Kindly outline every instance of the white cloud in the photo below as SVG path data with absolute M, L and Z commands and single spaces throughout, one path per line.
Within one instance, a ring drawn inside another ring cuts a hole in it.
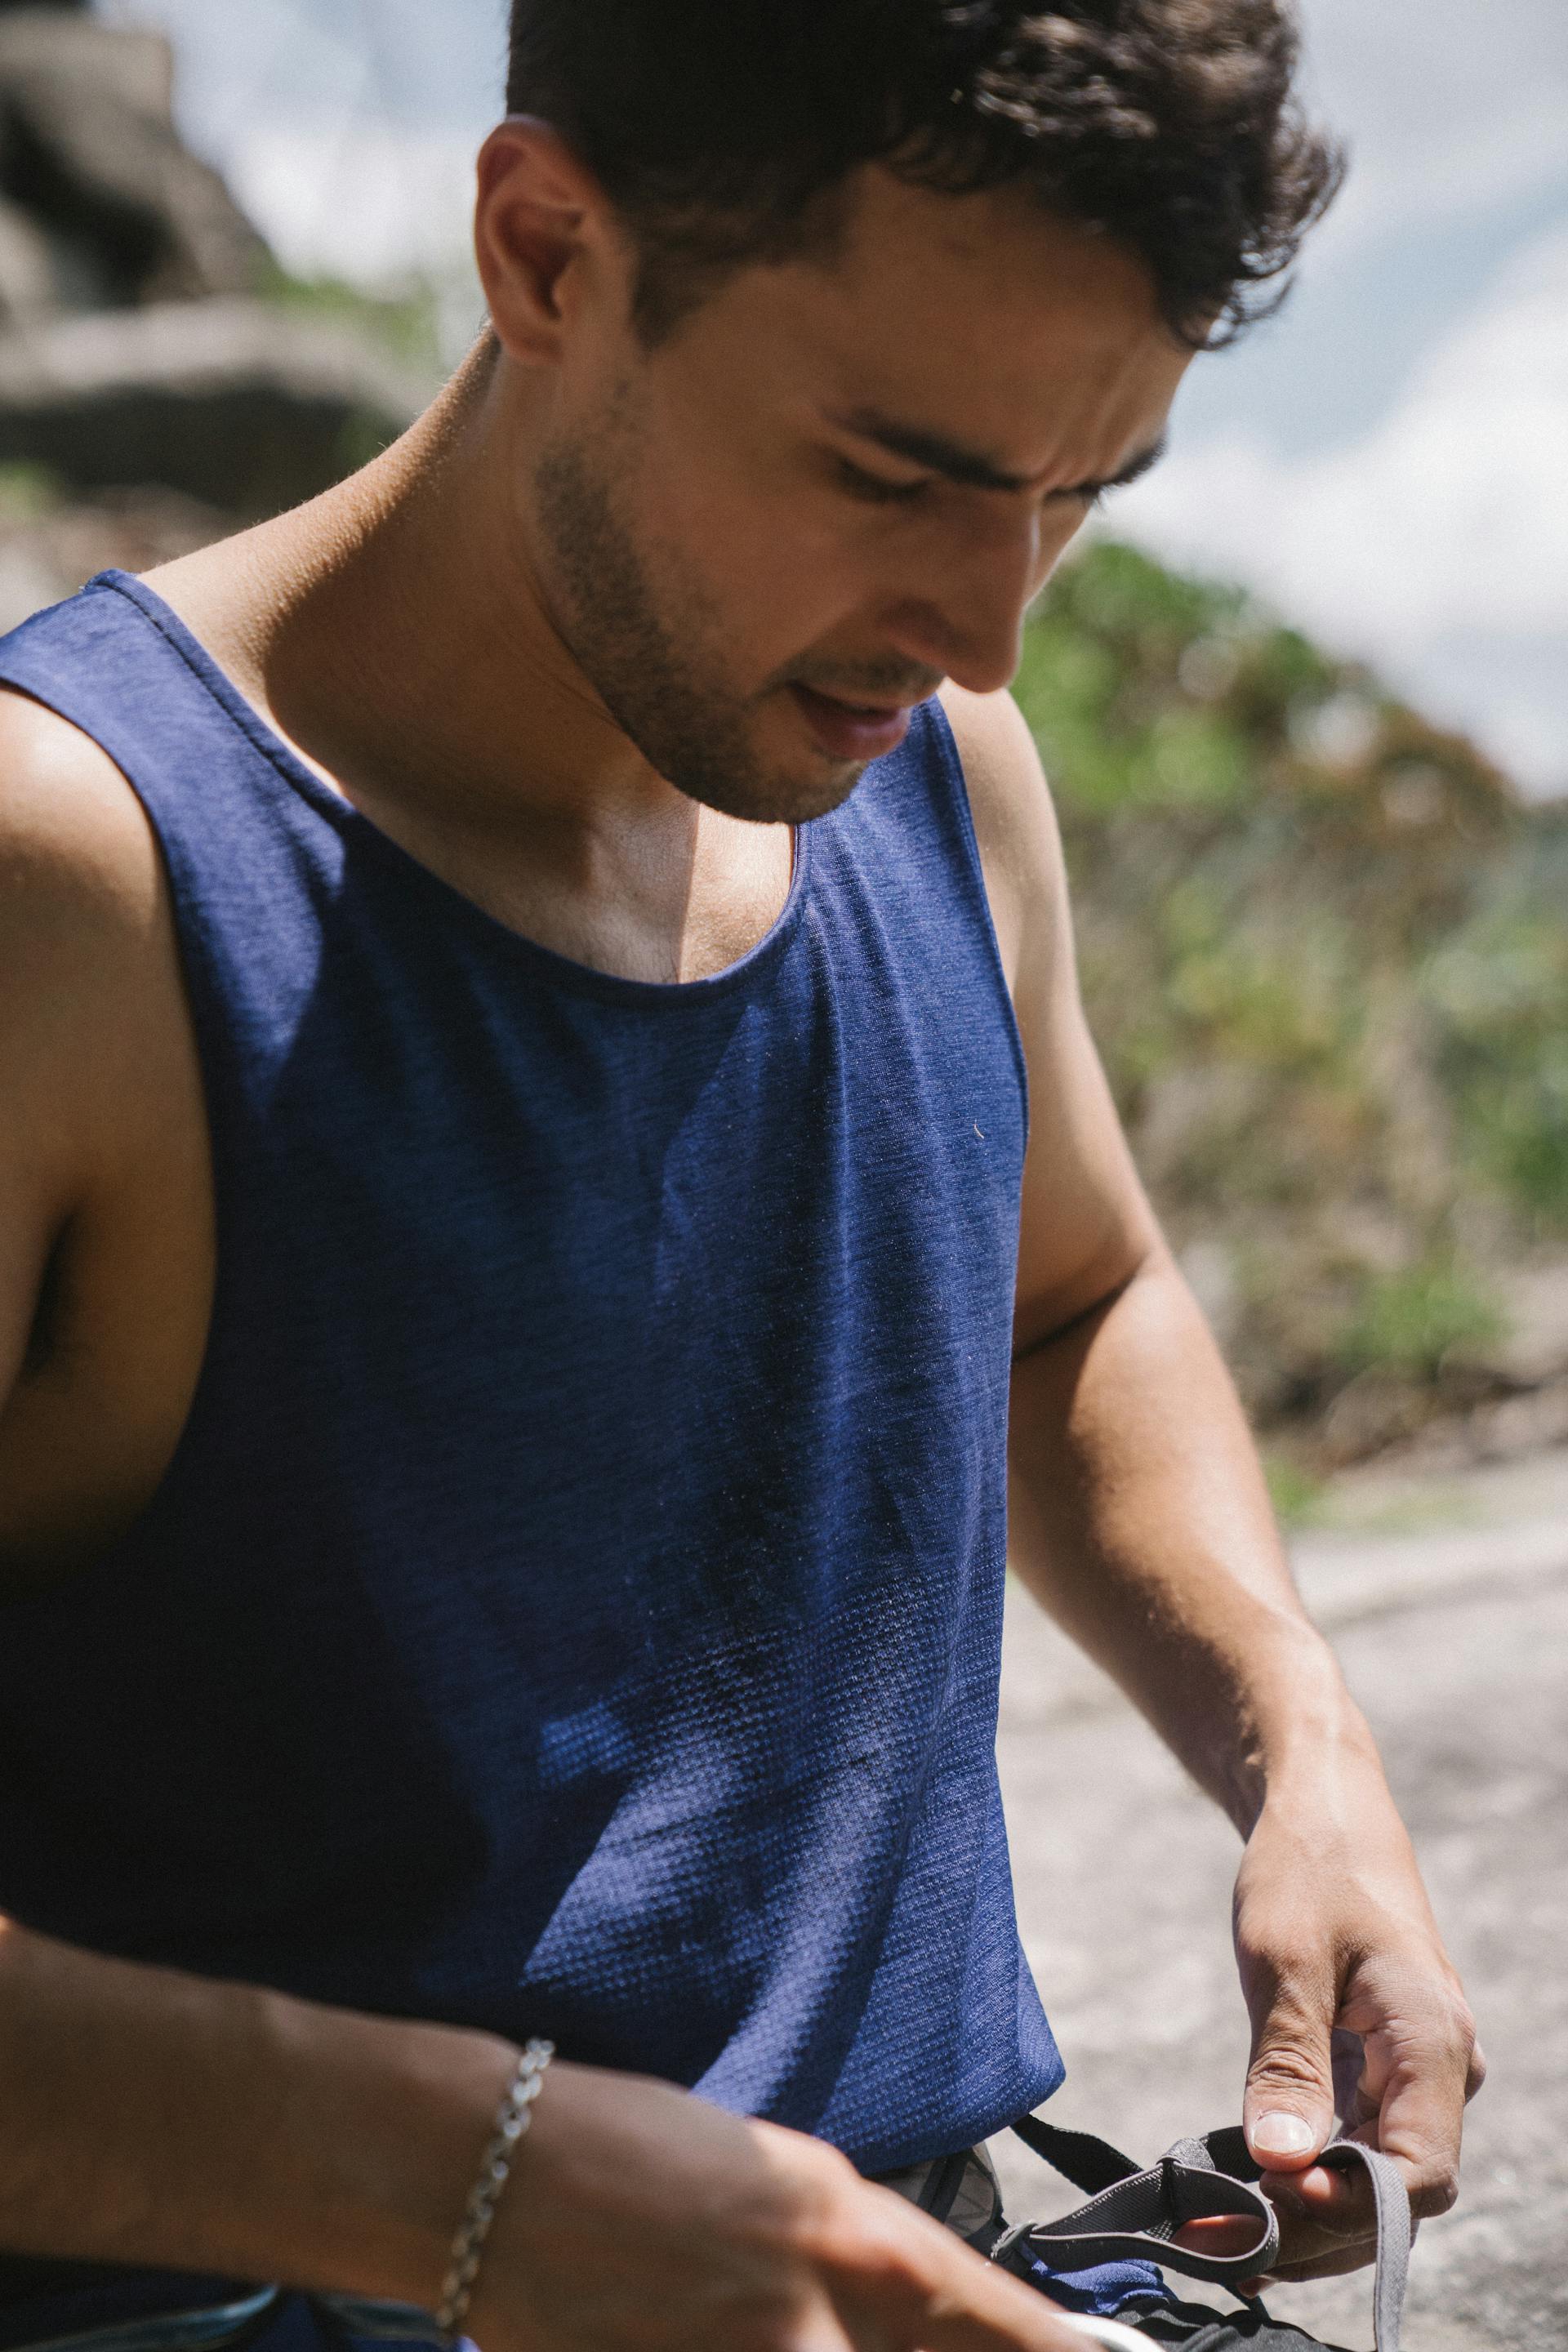
M 235 141 L 225 159 L 227 180 L 241 203 L 262 226 L 286 266 L 302 275 L 336 275 L 372 284 L 419 273 L 444 275 L 468 257 L 474 192 L 475 142 L 460 133 L 411 131 L 393 123 L 328 119 L 316 121 L 260 121 Z
M 1322 113 L 1352 141 L 1356 168 L 1329 236 L 1330 243 L 1373 242 L 1418 223 L 1433 228 L 1474 210 L 1515 203 L 1537 189 L 1568 184 L 1568 13 L 1559 0 L 1303 0 L 1310 84 Z
M 1435 352 L 1392 412 L 1364 437 L 1324 455 L 1294 460 L 1242 434 L 1211 439 L 1177 457 L 1117 509 L 1117 524 L 1171 559 L 1246 580 L 1289 614 L 1347 651 L 1371 658 L 1434 712 L 1467 726 L 1531 788 L 1568 789 L 1568 228 L 1559 227 L 1516 259 L 1490 296 Z

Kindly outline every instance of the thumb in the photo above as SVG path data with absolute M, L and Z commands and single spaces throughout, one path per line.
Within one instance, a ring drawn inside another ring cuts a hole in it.
M 1295 2171 L 1308 2168 L 1332 2137 L 1335 2123 L 1331 2013 L 1310 2000 L 1280 1991 L 1257 2024 L 1244 2104 L 1245 2132 L 1253 2158 L 1268 2171 Z

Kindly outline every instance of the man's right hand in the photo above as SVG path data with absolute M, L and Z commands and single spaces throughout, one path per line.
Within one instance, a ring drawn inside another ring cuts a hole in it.
M 1083 2339 L 1035 2294 L 893 2193 L 865 2182 L 836 2150 L 795 2132 L 738 2118 L 662 2083 L 556 2063 L 547 2077 L 485 2252 L 468 2328 L 485 2352 L 1083 2352 Z

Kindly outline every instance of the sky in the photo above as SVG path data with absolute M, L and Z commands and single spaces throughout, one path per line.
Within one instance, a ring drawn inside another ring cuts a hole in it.
M 1436 719 L 1464 727 L 1529 791 L 1568 791 L 1568 0 L 1305 0 L 1309 88 L 1316 108 L 1350 141 L 1353 170 L 1346 194 L 1310 248 L 1288 312 L 1236 352 L 1199 361 L 1179 409 L 1172 457 L 1110 511 L 1113 530 L 1189 568 L 1245 583 L 1335 650 L 1367 660 Z M 100 0 L 110 20 L 163 24 L 177 45 L 181 114 L 190 139 L 220 165 L 290 267 L 381 281 L 415 269 L 442 281 L 446 333 L 455 356 L 479 321 L 479 292 L 465 263 L 472 155 L 499 107 L 505 43 L 501 0 Z

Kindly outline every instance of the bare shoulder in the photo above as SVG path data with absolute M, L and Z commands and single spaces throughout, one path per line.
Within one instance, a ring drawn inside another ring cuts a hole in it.
M 26 1101 L 37 1113 L 29 1132 L 51 1137 L 63 1155 L 100 1116 L 119 1108 L 131 1067 L 146 1057 L 149 1036 L 169 1015 L 167 987 L 174 970 L 166 888 L 153 831 L 124 776 L 102 751 L 71 724 L 19 693 L 0 689 L 0 1070 L 12 1102 Z
M 1058 827 L 1040 758 L 1024 717 L 1009 692 L 978 696 L 949 683 L 940 696 L 960 753 L 994 920 L 1008 979 L 1016 997 L 1021 974 L 1057 968 L 1068 945 L 1066 882 Z
M 124 777 L 98 744 L 70 723 L 23 693 L 0 687 L 0 888 L 6 890 L 12 925 L 37 927 L 45 911 L 38 894 L 47 894 L 49 913 L 58 914 L 68 898 L 84 911 L 94 903 L 106 914 L 129 897 L 145 901 L 148 885 L 156 881 L 157 856 L 149 828 Z M 0 935 L 17 936 L 8 923 Z

